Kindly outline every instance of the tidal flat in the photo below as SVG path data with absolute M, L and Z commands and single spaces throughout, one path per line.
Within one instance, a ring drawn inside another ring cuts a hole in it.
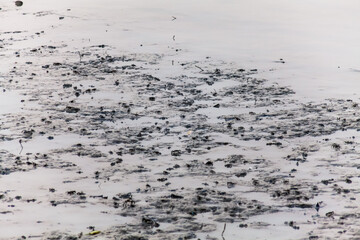
M 359 59 L 355 60 L 356 48 L 350 55 L 347 48 L 340 54 L 335 43 L 315 45 L 322 37 L 317 35 L 300 49 L 294 48 L 286 25 L 277 24 L 279 19 L 269 22 L 278 29 L 269 31 L 263 21 L 273 15 L 251 22 L 265 12 L 266 2 L 257 0 L 258 5 L 241 2 L 249 14 L 232 20 L 240 5 L 231 1 L 225 4 L 215 1 L 192 3 L 155 1 L 151 4 L 141 1 L 56 1 L 35 0 L 18 3 L 0 1 L 0 239 L 139 239 L 339 239 L 357 239 L 360 235 L 358 222 L 360 211 L 358 202 L 360 167 L 359 155 L 360 137 L 360 108 L 357 93 Z M 335 10 L 335 1 L 329 1 L 325 7 L 315 4 L 314 8 L 324 9 L 318 20 L 322 20 Z M 266 31 L 278 37 L 285 30 L 287 39 L 275 39 L 271 48 L 259 44 L 267 39 Z M 275 14 L 278 9 L 292 9 L 282 1 L 278 1 L 269 12 Z M 295 1 L 298 13 L 305 13 L 307 1 Z M 336 11 L 353 8 L 357 3 L 349 1 Z M 239 36 L 257 39 L 258 44 L 237 40 Z M 328 50 L 330 44 L 334 52 L 314 52 L 313 49 Z M 345 25 L 353 17 L 350 13 L 341 23 Z M 335 25 L 345 31 L 341 36 L 348 39 L 347 28 Z M 242 31 L 237 24 L 240 20 L 247 27 Z M 232 30 L 237 32 L 231 40 L 228 36 Z M 276 41 L 289 43 L 277 47 Z M 354 33 L 353 44 L 359 36 Z M 298 22 L 296 16 L 289 22 Z

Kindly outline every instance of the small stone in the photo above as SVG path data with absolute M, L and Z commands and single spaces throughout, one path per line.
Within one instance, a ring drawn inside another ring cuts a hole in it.
M 181 155 L 181 151 L 179 150 L 173 150 L 172 152 L 171 150 L 171 155 L 174 156 L 180 156 Z
M 328 217 L 332 218 L 334 215 L 335 214 L 334 211 L 333 211 L 326 213 L 326 217 Z
M 235 183 L 231 182 L 227 182 L 227 187 L 230 188 L 234 188 L 235 187 Z
M 68 113 L 76 113 L 80 111 L 80 109 L 75 107 L 67 106 L 64 111 Z
M 21 7 L 23 4 L 23 2 L 18 0 L 19 1 L 15 1 L 15 4 L 17 7 Z

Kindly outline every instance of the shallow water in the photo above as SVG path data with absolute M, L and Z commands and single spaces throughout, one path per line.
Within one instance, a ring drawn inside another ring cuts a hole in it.
M 356 89 L 360 86 L 358 82 L 360 66 L 358 42 L 360 41 L 360 34 L 355 23 L 360 22 L 360 17 L 357 13 L 360 8 L 360 3 L 355 0 L 340 2 L 335 0 L 303 1 L 298 0 L 292 1 L 279 0 L 270 2 L 265 0 L 248 1 L 220 0 L 180 1 L 166 1 L 162 0 L 150 1 L 109 0 L 103 1 L 74 1 L 36 0 L 32 1 L 24 1 L 24 5 L 13 13 L 15 7 L 8 3 L 1 15 L 0 30 L 6 31 L 15 29 L 19 30 L 40 31 L 49 21 L 53 22 L 54 29 L 46 29 L 46 36 L 41 41 L 63 40 L 80 46 L 89 43 L 95 44 L 99 43 L 116 46 L 119 51 L 165 53 L 173 48 L 182 49 L 183 53 L 174 61 L 182 61 L 182 59 L 202 59 L 208 56 L 217 59 L 232 61 L 245 68 L 258 68 L 265 71 L 258 75 L 286 85 L 291 85 L 300 97 L 314 99 L 336 97 L 358 98 Z M 60 16 L 66 16 L 60 22 L 55 14 L 41 19 L 31 16 L 21 16 L 24 12 L 54 11 Z M 278 63 L 282 58 L 286 63 Z M 274 68 L 277 71 L 267 71 Z M 174 22 L 172 16 L 176 17 Z
M 0 189 L 5 190 L 10 197 L 22 196 L 22 200 L 12 202 L 15 206 L 12 214 L 1 216 L 0 220 L 6 228 L 1 230 L 0 239 L 9 239 L 15 236 L 40 236 L 45 231 L 54 231 L 59 230 L 59 227 L 68 232 L 79 233 L 85 230 L 87 226 L 95 225 L 101 228 L 105 228 L 110 225 L 123 224 L 130 221 L 129 220 L 111 213 L 113 209 L 104 205 L 95 205 L 90 202 L 84 203 L 80 202 L 76 204 L 60 204 L 56 207 L 49 207 L 48 198 L 57 199 L 62 198 L 61 195 L 66 193 L 66 190 L 70 188 L 74 190 L 82 189 L 86 186 L 90 187 L 86 192 L 92 192 L 94 196 L 100 193 L 105 194 L 116 191 L 115 189 L 110 190 L 102 190 L 96 185 L 94 185 L 92 179 L 83 179 L 82 181 L 74 183 L 63 183 L 67 180 L 73 180 L 73 176 L 65 170 L 45 169 L 39 169 L 25 173 L 15 173 L 1 179 Z M 35 198 L 35 204 L 30 204 L 23 200 Z M 56 186 L 56 192 L 52 193 L 48 190 Z

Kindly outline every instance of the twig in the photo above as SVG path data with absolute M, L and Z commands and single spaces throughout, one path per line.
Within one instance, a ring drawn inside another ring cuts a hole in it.
M 79 50 L 78 53 L 80 58 L 79 62 L 81 63 L 81 60 L 82 56 Z
M 226 229 L 226 223 L 224 223 L 224 228 L 221 235 L 223 239 L 224 240 L 225 240 L 224 236 L 223 236 Z
M 196 67 L 202 71 L 204 71 L 202 68 L 196 65 L 194 66 Z
M 20 155 L 23 149 L 22 140 L 20 138 L 19 143 L 21 147 L 21 149 L 19 153 Z

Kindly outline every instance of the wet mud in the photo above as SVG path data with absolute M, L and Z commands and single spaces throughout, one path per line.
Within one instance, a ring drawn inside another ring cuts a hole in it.
M 33 176 L 41 181 L 39 188 L 25 193 L 11 185 L 0 185 L 0 208 L 1 224 L 16 225 L 16 220 L 7 220 L 28 208 L 46 212 L 56 208 L 67 207 L 86 209 L 95 208 L 93 224 L 78 230 L 68 230 L 59 219 L 56 227 L 45 217 L 40 217 L 34 226 L 44 230 L 39 233 L 24 233 L 11 237 L 15 239 L 93 239 L 100 237 L 104 239 L 232 239 L 245 233 L 263 232 L 262 237 L 279 229 L 292 239 L 359 238 L 357 222 L 359 212 L 357 200 L 360 165 L 358 161 L 359 129 L 360 119 L 358 102 L 345 99 L 330 99 L 320 102 L 304 102 L 297 99 L 296 94 L 291 88 L 256 77 L 257 69 L 242 69 L 240 64 L 228 63 L 210 58 L 190 61 L 173 61 L 181 52 L 175 51 L 170 54 L 149 54 L 129 53 L 108 45 L 90 45 L 78 50 L 62 42 L 21 49 L 11 53 L 5 49 L 17 41 L 25 41 L 33 36 L 25 32 L 1 32 L 0 56 L 11 64 L 9 71 L 1 77 L 1 94 L 15 93 L 19 111 L 4 112 L 0 117 L 1 127 L 0 180 Z M 121 223 L 111 222 L 106 226 L 96 226 L 97 215 L 121 218 Z

